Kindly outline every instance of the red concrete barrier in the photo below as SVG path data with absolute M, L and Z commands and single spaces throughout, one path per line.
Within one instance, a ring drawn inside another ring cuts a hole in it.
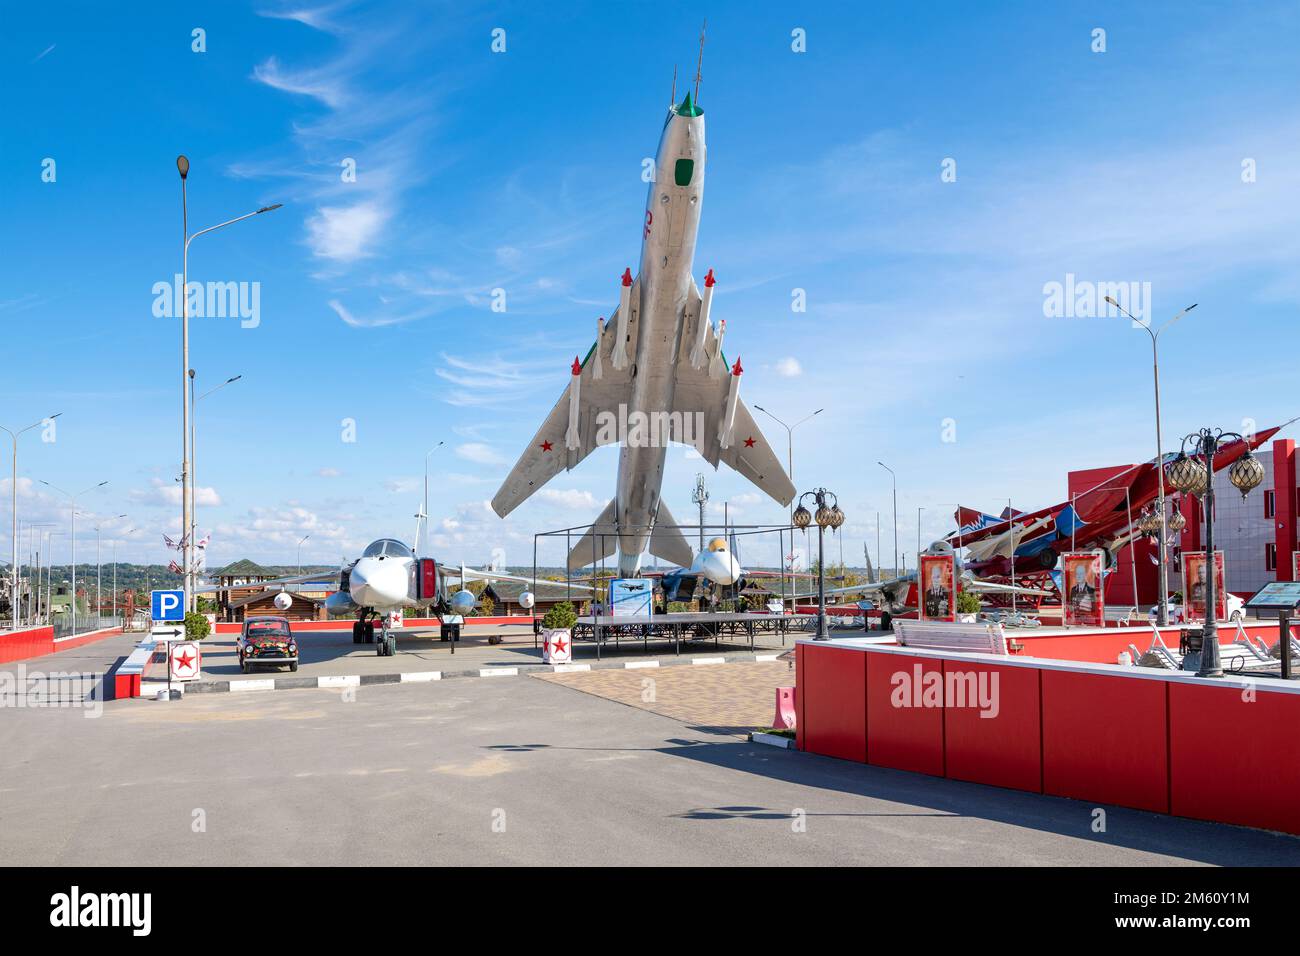
M 938 659 L 917 657 L 905 654 L 887 655 L 865 654 L 866 674 L 865 720 L 869 731 L 863 742 L 867 762 L 875 765 L 942 776 L 944 772 L 943 707 L 924 706 L 924 681 L 942 679 L 942 662 Z M 906 685 L 899 683 L 895 676 L 908 676 Z M 919 689 L 922 696 L 918 707 L 916 694 Z M 814 694 L 805 706 L 812 708 Z M 800 692 L 803 697 L 803 682 L 800 676 Z M 901 699 L 906 706 L 895 706 Z M 814 667 L 809 676 L 817 674 Z
M 43 626 L 14 631 L 0 632 L 0 664 L 35 658 L 81 646 L 121 633 L 120 628 L 107 628 L 55 640 L 52 626 Z
M 42 656 L 54 652 L 54 636 L 53 627 L 45 626 L 0 633 L 0 664 Z
M 1234 674 L 1213 682 L 1182 673 L 1087 663 L 921 650 L 843 640 L 823 644 L 802 640 L 797 643 L 797 744 L 801 750 L 875 765 L 1089 801 L 1300 834 L 1300 761 L 1294 760 L 1294 728 L 1300 725 L 1300 684 Z
M 1041 709 L 1040 672 L 1029 668 L 976 664 L 965 661 L 943 661 L 946 696 L 944 711 L 944 775 L 954 779 L 1037 792 L 1042 789 Z
M 1044 669 L 1041 673 L 1043 709 L 1043 788 L 1045 793 L 1160 812 L 1169 812 L 1166 701 L 1168 684 L 1160 681 Z

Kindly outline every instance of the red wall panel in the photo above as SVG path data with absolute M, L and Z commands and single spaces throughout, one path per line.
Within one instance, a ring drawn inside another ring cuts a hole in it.
M 862 762 L 866 761 L 865 667 L 866 655 L 858 651 L 831 647 L 817 647 L 799 644 L 801 654 L 797 662 L 799 729 L 803 746 L 814 753 Z M 804 691 L 809 687 L 816 688 L 810 695 Z
M 1048 794 L 1161 812 L 1169 812 L 1166 719 L 1166 681 L 1046 670 L 1042 671 L 1042 733 L 1043 791 Z
M 942 707 L 918 706 L 911 692 L 932 673 L 942 679 L 942 661 L 892 653 L 866 652 L 866 684 L 867 760 L 869 764 L 942 776 L 944 772 L 944 711 Z
M 943 661 L 943 671 L 948 691 L 944 715 L 944 740 L 946 775 L 951 778 L 1036 792 L 1041 791 L 1041 763 L 1039 670 L 1035 668 L 981 665 L 962 661 Z
M 52 627 L 46 626 L 13 631 L 0 634 L 0 663 L 7 663 L 46 655 L 54 652 L 55 648 L 53 641 L 54 632 Z
M 1242 688 L 1171 683 L 1169 690 L 1171 812 L 1177 815 L 1239 824 L 1300 834 L 1300 761 L 1296 757 L 1296 728 L 1300 726 L 1300 695 L 1257 691 L 1253 700 L 1243 698 Z

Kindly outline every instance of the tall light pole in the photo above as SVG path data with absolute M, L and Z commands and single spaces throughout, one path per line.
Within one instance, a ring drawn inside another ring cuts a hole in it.
M 186 185 L 190 164 L 186 156 L 180 154 L 175 161 L 182 181 L 183 263 L 181 296 L 182 306 L 182 442 L 183 446 L 182 469 L 182 513 L 183 583 L 186 613 L 192 610 L 192 565 L 193 543 L 189 538 L 192 507 L 191 445 L 190 440 L 192 408 L 190 391 L 188 386 L 190 377 L 188 295 L 188 250 L 193 240 L 205 234 L 246 219 L 280 208 L 282 204 L 278 203 L 260 208 L 252 212 L 201 230 L 191 235 L 188 230 Z
M 28 525 L 35 551 L 34 561 L 30 559 L 34 556 L 29 555 L 29 575 L 31 570 L 31 565 L 35 564 L 35 575 L 34 602 L 32 583 L 29 576 L 27 615 L 29 622 L 35 622 L 39 615 L 41 591 L 41 556 L 46 532 L 37 529 L 53 527 L 53 523 L 43 522 L 35 522 Z
M 12 562 L 10 573 L 13 584 L 13 598 L 11 602 L 11 624 L 16 631 L 19 623 L 17 596 L 17 578 L 18 556 L 17 529 L 17 478 L 18 436 L 57 417 L 62 413 L 57 413 L 47 418 L 15 430 L 0 426 L 0 430 L 11 436 L 12 447 L 11 468 L 11 484 Z
M 922 551 L 921 542 L 921 528 L 922 514 L 925 509 L 922 507 L 918 507 L 917 542 L 917 548 L 918 572 L 919 570 L 919 557 Z
M 427 523 L 428 511 L 428 465 L 430 456 L 443 445 L 444 441 L 439 441 L 435 446 L 427 451 L 424 460 L 424 480 L 422 512 L 417 530 L 417 539 L 415 549 L 418 555 L 422 537 L 428 537 L 425 528 Z
M 82 495 L 108 484 L 107 480 L 100 482 L 74 494 L 70 494 L 61 488 L 41 479 L 42 484 L 69 497 L 71 508 L 71 550 L 72 554 L 71 573 L 71 633 L 75 635 L 76 631 L 76 541 L 75 533 L 76 499 Z
M 794 478 L 792 455 L 792 438 L 794 429 L 823 412 L 825 408 L 820 408 L 792 425 L 788 425 L 765 408 L 759 405 L 754 405 L 755 409 L 760 411 L 767 415 L 787 430 L 787 458 L 788 476 L 793 484 Z M 792 519 L 794 512 L 794 505 L 793 500 L 790 506 Z
M 117 580 L 117 565 L 116 548 L 119 540 L 114 539 L 112 543 L 113 551 L 113 617 L 116 621 L 117 615 L 117 601 L 118 597 Z M 132 528 L 123 533 L 122 537 L 128 537 L 139 529 Z
M 894 532 L 894 562 L 893 573 L 896 577 L 899 573 L 898 562 L 898 528 L 896 475 L 893 470 L 879 460 L 877 463 L 883 468 L 890 473 L 893 485 L 893 510 Z
M 194 369 L 189 369 L 190 398 L 191 404 L 190 437 L 191 459 L 190 465 L 191 479 L 189 490 L 190 498 L 189 504 L 190 524 L 184 533 L 188 533 L 191 543 L 197 539 L 196 499 L 197 467 L 196 427 L 197 413 L 197 403 L 217 391 L 241 379 L 243 374 L 230 377 L 220 384 L 195 398 L 194 391 L 196 374 Z
M 96 583 L 96 623 L 98 627 L 98 618 L 101 616 L 102 608 L 101 575 L 102 570 L 101 561 L 101 526 L 98 522 L 95 527 L 97 540 L 96 559 L 97 566 Z M 118 520 L 128 516 L 124 514 L 116 515 L 113 520 Z
M 1107 295 L 1105 300 L 1128 317 L 1138 326 L 1148 332 L 1152 343 L 1157 452 L 1158 496 L 1157 502 L 1161 523 L 1159 543 L 1159 572 L 1158 625 L 1168 626 L 1168 552 L 1164 465 L 1161 432 L 1160 388 L 1158 360 L 1158 336 L 1196 307 L 1197 302 L 1185 308 L 1158 329 L 1153 330 L 1149 323 L 1136 319 L 1112 297 Z
M 309 534 L 302 537 L 299 541 L 297 547 L 297 575 L 301 576 L 301 549 L 304 542 L 310 538 L 310 534 Z M 300 590 L 301 585 L 299 585 Z
M 53 544 L 52 540 L 54 536 L 64 535 L 67 533 L 57 530 L 48 531 L 47 543 L 48 553 L 46 571 L 46 608 L 48 623 L 53 626 L 52 583 L 52 550 Z

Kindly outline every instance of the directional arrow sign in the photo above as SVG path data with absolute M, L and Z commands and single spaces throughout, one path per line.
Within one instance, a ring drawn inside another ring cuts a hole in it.
M 170 629 L 158 629 L 156 628 L 150 632 L 152 637 L 170 637 L 174 638 L 178 637 L 184 633 L 183 630 L 174 628 Z

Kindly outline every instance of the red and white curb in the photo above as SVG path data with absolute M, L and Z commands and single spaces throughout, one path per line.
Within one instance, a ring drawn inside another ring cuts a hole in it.
M 314 677 L 297 675 L 223 680 L 206 679 L 189 683 L 185 689 L 189 694 L 221 693 L 226 692 L 239 693 L 308 688 L 341 689 L 383 684 L 440 682 L 448 679 L 509 677 L 527 676 L 532 674 L 586 672 L 594 670 L 617 669 L 631 670 L 678 666 L 702 666 L 735 663 L 771 662 L 778 659 L 779 654 L 757 654 L 743 653 L 735 656 L 715 656 L 606 662 L 487 667 L 455 671 L 429 671 L 382 674 L 323 675 Z

